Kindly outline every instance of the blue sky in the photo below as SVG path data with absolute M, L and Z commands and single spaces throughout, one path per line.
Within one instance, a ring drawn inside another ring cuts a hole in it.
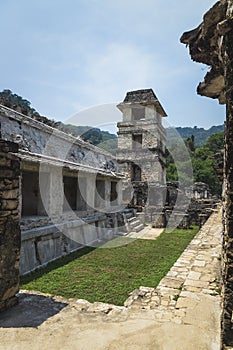
M 70 121 L 70 117 L 76 116 L 76 124 L 98 126 L 120 120 L 121 114 L 114 111 L 115 104 L 123 101 L 126 91 L 152 87 L 168 115 L 168 122 L 174 126 L 198 126 L 208 128 L 213 125 L 223 124 L 226 107 L 218 105 L 218 101 L 196 95 L 196 88 L 208 70 L 206 66 L 192 62 L 186 47 L 178 42 L 182 32 L 195 28 L 202 20 L 202 15 L 216 2 L 211 0 L 188 0 L 182 1 L 166 0 L 55 0 L 9 0 L 0 2 L 1 19 L 0 90 L 7 88 L 29 100 L 34 108 L 44 115 L 55 120 Z M 103 110 L 95 107 L 104 104 L 111 106 L 103 118 Z M 78 113 L 87 109 L 92 113 Z

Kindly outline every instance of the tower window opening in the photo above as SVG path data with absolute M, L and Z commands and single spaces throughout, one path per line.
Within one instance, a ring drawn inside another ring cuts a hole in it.
M 141 169 L 138 165 L 134 164 L 132 165 L 131 180 L 134 181 L 141 181 Z
M 138 149 L 142 148 L 142 134 L 133 134 L 132 137 L 132 148 L 134 149 Z
M 132 120 L 135 121 L 142 119 L 146 118 L 145 117 L 145 107 L 141 107 L 142 106 L 138 107 L 133 107 L 132 110 Z

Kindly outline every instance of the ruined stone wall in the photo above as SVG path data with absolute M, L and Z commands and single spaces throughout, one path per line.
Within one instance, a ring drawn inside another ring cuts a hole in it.
M 30 219 L 23 218 L 21 222 L 21 241 L 20 264 L 20 274 L 25 274 L 43 266 L 52 261 L 67 255 L 86 246 L 95 247 L 100 247 L 106 242 L 123 234 L 128 231 L 128 220 L 135 215 L 133 210 L 126 209 L 118 212 L 103 213 L 97 212 L 87 216 L 81 213 L 75 217 L 69 212 L 60 217 L 60 219 L 53 223 L 53 219 L 48 217 L 42 217 L 36 221 L 34 217 Z
M 211 70 L 205 76 L 204 81 L 200 83 L 197 89 L 198 94 L 213 98 L 217 98 L 221 104 L 226 104 L 225 152 L 224 171 L 224 187 L 223 191 L 224 215 L 223 214 L 224 224 L 222 258 L 223 284 L 222 293 L 223 299 L 222 322 L 222 340 L 221 349 L 229 349 L 233 347 L 233 163 L 232 159 L 233 149 L 233 0 L 220 0 L 203 16 L 203 22 L 194 30 L 184 33 L 181 38 L 181 42 L 189 46 L 190 54 L 193 60 L 204 63 L 210 66 Z
M 147 160 L 143 162 L 143 166 L 142 181 L 151 182 L 159 182 L 163 183 L 163 181 L 164 177 L 163 177 L 165 169 L 164 171 L 164 169 L 159 161 L 159 158 L 155 155 L 151 155 L 151 159 L 147 159 Z
M 123 127 L 121 132 L 119 133 L 118 131 L 118 149 L 127 150 L 131 150 L 132 148 L 132 137 L 131 133 L 129 136 L 127 129 L 128 131 L 128 127 L 132 127 L 133 126 L 132 123 L 128 123 L 126 126 L 124 122 L 124 127 Z M 118 122 L 118 126 L 119 128 L 119 124 Z
M 225 81 L 226 113 L 227 115 L 226 120 L 225 143 L 225 168 L 224 173 L 225 193 L 224 220 L 225 226 L 223 244 L 223 261 L 224 265 L 223 270 L 223 311 L 222 320 L 223 344 L 225 344 L 233 347 L 233 163 L 232 159 L 233 151 L 233 23 L 231 23 L 231 28 L 225 37 L 224 47 L 225 69 Z M 229 13 L 226 17 L 232 18 L 233 14 L 232 12 L 233 8 L 233 1 L 229 1 L 228 8 Z
M 149 153 L 149 157 L 147 153 L 148 152 L 140 151 L 140 150 L 136 152 L 136 151 L 127 152 L 123 153 L 130 159 L 127 164 L 126 162 L 122 163 L 119 160 L 119 169 L 120 167 L 122 173 L 124 173 L 126 178 L 125 181 L 129 181 L 129 182 L 133 181 L 132 171 L 131 164 L 135 164 L 139 166 L 141 170 L 141 181 L 145 181 L 152 182 L 152 181 L 159 182 L 163 182 L 164 177 L 163 176 L 165 170 L 162 168 L 162 164 L 161 164 L 157 155 L 154 155 Z
M 15 295 L 19 289 L 19 267 L 20 245 L 19 211 L 19 171 L 20 163 L 17 157 L 9 152 L 18 152 L 18 145 L 13 143 L 0 140 L 0 311 L 4 310 L 13 305 L 18 301 Z
M 112 236 L 111 228 L 107 229 L 107 216 L 103 214 L 97 214 L 84 218 L 73 220 L 72 214 L 70 218 L 69 218 L 67 213 L 65 216 L 55 223 L 49 218 L 43 218 L 37 221 L 33 220 L 23 220 L 21 223 L 22 234 L 20 264 L 20 274 L 24 274 L 34 270 L 45 265 L 49 262 L 71 253 L 86 246 L 92 246 L 97 247 L 106 234 L 107 233 Z
M 0 122 L 2 139 L 9 141 L 17 142 L 22 153 L 31 153 L 64 160 L 81 165 L 92 167 L 109 171 L 117 171 L 117 162 L 114 157 L 110 154 L 80 139 L 53 128 L 29 117 L 23 115 L 4 106 L 0 105 Z
M 156 148 L 161 149 L 164 153 L 165 149 L 165 145 L 166 139 L 165 130 L 162 125 L 153 121 L 149 120 L 140 120 L 136 122 L 119 122 L 117 125 L 119 129 L 118 134 L 118 150 L 124 150 L 128 151 L 138 147 L 137 143 L 132 141 L 132 135 L 137 134 L 143 134 L 142 141 L 142 148 L 146 149 L 146 150 L 150 151 L 150 149 Z

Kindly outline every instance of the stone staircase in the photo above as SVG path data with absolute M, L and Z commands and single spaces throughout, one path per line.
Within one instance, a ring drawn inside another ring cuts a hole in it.
M 131 209 L 125 209 L 123 213 L 122 214 L 124 223 L 120 231 L 119 229 L 117 233 L 114 234 L 117 236 L 126 236 L 131 232 L 137 232 L 141 231 L 144 227 L 140 218 L 134 209 L 130 208 Z
M 139 232 L 140 231 L 144 228 L 144 226 L 139 219 L 135 216 L 132 217 L 127 220 L 128 222 L 129 227 L 129 231 Z

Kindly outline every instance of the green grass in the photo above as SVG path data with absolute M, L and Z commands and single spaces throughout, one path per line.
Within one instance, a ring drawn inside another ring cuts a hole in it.
M 165 231 L 155 240 L 148 240 L 140 239 L 129 241 L 126 237 L 118 238 L 119 242 L 126 244 L 113 248 L 99 248 L 95 249 L 87 247 L 67 257 L 63 258 L 51 263 L 46 267 L 21 278 L 21 289 L 35 290 L 56 295 L 60 295 L 69 298 L 79 298 L 86 299 L 91 302 L 98 301 L 122 305 L 127 298 L 129 293 L 140 286 L 156 287 L 198 231 L 198 227 L 195 227 L 191 230 L 176 230 L 171 233 Z

